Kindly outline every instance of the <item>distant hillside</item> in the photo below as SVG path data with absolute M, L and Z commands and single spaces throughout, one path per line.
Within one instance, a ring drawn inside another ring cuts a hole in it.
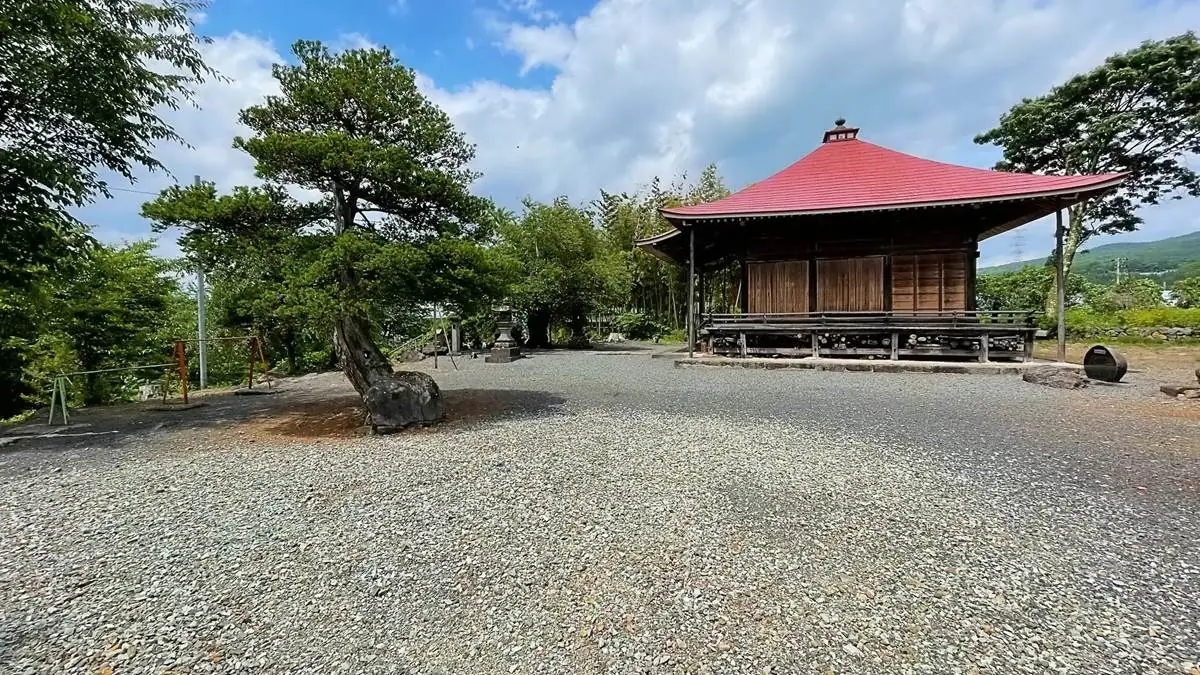
M 1168 283 L 1180 278 L 1200 276 L 1200 230 L 1189 234 L 1150 242 L 1120 243 L 1106 244 L 1077 253 L 1073 266 L 1073 271 L 1096 283 L 1110 283 L 1115 280 L 1116 260 L 1122 258 L 1122 273 L 1151 274 Z M 979 269 L 980 274 L 1010 272 L 1031 265 L 1044 265 L 1047 259 L 1034 259 Z

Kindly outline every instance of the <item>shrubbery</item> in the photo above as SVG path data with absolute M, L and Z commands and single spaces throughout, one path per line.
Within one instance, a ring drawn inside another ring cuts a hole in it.
M 616 316 L 612 322 L 613 328 L 628 339 L 635 340 L 646 340 L 660 338 L 667 330 L 666 326 L 647 315 L 639 312 L 630 312 Z
M 1171 296 L 1178 306 L 1163 304 L 1160 286 L 1155 281 L 1144 277 L 1129 277 L 1118 283 L 1106 285 L 1097 284 L 1072 276 L 1068 288 L 1067 331 L 1075 336 L 1095 335 L 1111 329 L 1136 328 L 1188 328 L 1200 330 L 1200 309 L 1192 295 L 1194 288 L 1200 288 L 1200 279 L 1186 279 L 1176 283 Z M 1053 271 L 1047 267 L 1028 268 L 1013 273 L 980 276 L 978 284 L 978 303 L 981 309 L 1019 310 L 1033 308 L 1053 282 Z M 1038 321 L 1041 328 L 1051 329 L 1055 326 L 1055 316 L 1043 313 Z

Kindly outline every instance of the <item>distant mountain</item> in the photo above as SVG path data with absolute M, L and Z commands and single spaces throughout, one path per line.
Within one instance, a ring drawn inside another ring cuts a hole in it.
M 1129 273 L 1151 275 L 1169 284 L 1177 279 L 1200 276 L 1200 230 L 1189 234 L 1155 241 L 1107 244 L 1079 252 L 1076 256 L 1073 265 L 1073 271 L 1096 283 L 1110 283 L 1115 280 L 1117 258 L 1123 259 L 1121 263 L 1122 275 Z M 1046 264 L 1047 259 L 1033 259 L 980 269 L 980 274 L 1011 272 L 1026 266 Z

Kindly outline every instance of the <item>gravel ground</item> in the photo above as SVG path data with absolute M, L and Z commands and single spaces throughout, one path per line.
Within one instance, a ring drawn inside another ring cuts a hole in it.
M 555 353 L 504 366 L 469 360 L 435 375 L 462 411 L 441 428 L 385 438 L 301 439 L 247 434 L 230 406 L 204 425 L 163 425 L 75 442 L 14 444 L 0 458 L 0 661 L 4 673 L 844 673 L 1195 673 L 1200 656 L 1200 426 L 1188 420 L 1136 415 L 1129 390 L 1052 391 L 1002 376 L 900 375 L 673 368 L 671 361 L 639 355 Z M 348 390 L 336 376 L 288 382 L 288 393 L 252 403 L 254 413 Z

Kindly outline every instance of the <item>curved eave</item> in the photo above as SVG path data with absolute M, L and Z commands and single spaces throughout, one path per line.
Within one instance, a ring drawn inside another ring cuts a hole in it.
M 654 236 L 639 240 L 634 240 L 634 246 L 645 249 L 652 254 L 667 262 L 676 263 L 680 262 L 662 249 L 665 244 L 669 247 L 673 244 L 682 245 L 682 241 L 673 241 L 682 235 L 682 230 L 678 229 L 672 229 Z
M 1126 174 L 1121 174 L 1107 180 L 1089 185 L 1047 191 L 1029 192 L 1011 195 L 891 204 L 761 212 L 735 212 L 708 214 L 697 214 L 679 211 L 669 208 L 659 209 L 663 217 L 671 221 L 710 221 L 759 219 L 855 213 L 958 206 L 1027 200 L 1056 199 L 1065 207 L 1117 187 L 1125 180 Z

